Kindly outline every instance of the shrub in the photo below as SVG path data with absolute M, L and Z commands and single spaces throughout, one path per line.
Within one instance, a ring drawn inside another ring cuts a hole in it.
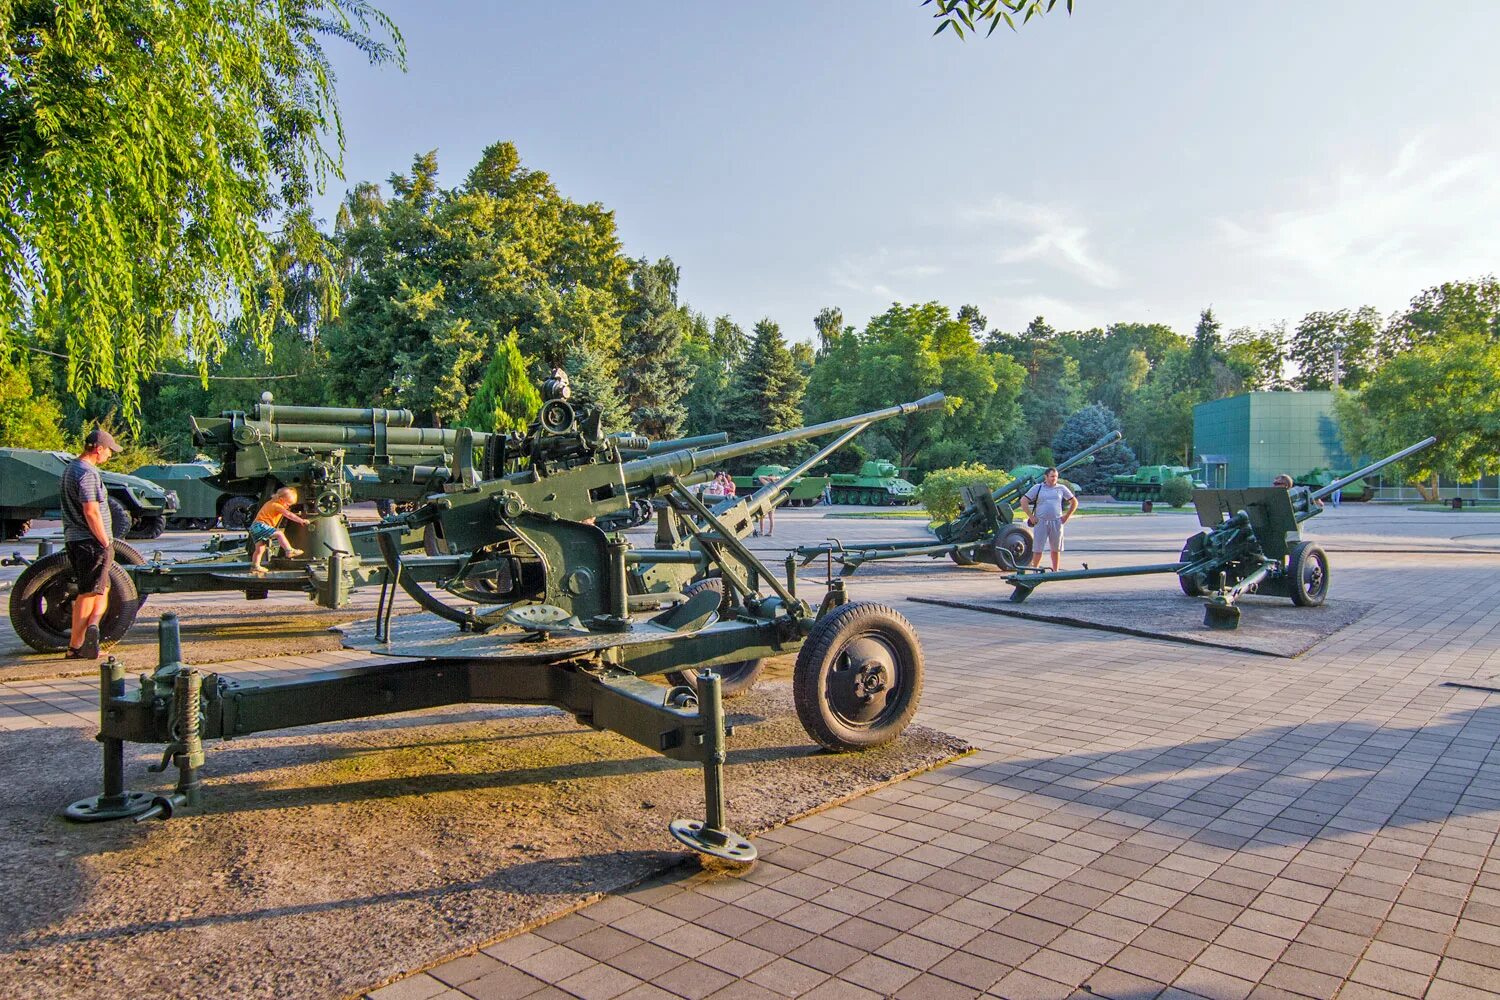
M 1009 482 L 1012 478 L 1005 470 L 992 470 L 981 464 L 967 464 L 936 470 L 927 475 L 918 489 L 918 495 L 925 508 L 935 521 L 948 521 L 958 515 L 963 506 L 961 492 L 964 485 L 979 484 L 992 491 Z
M 1180 508 L 1186 505 L 1191 499 L 1193 491 L 1192 481 L 1186 477 L 1177 476 L 1168 479 L 1163 483 L 1161 492 L 1162 500 L 1175 508 Z

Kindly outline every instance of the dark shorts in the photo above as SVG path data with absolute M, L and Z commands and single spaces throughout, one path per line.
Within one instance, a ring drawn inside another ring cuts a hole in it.
M 273 538 L 279 529 L 260 521 L 256 521 L 251 524 L 249 528 L 249 535 L 252 541 L 257 543 L 268 542 Z
M 109 573 L 113 558 L 113 546 L 100 546 L 96 540 L 89 540 L 66 542 L 65 548 L 81 593 L 107 594 L 109 588 Z

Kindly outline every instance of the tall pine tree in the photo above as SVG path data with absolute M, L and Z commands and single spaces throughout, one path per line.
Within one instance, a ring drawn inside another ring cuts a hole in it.
M 617 380 L 610 367 L 607 354 L 580 342 L 571 346 L 563 366 L 570 378 L 573 395 L 595 405 L 600 409 L 603 429 L 608 432 L 630 429 L 630 421 L 624 402 L 619 393 Z
M 464 419 L 464 425 L 478 431 L 497 433 L 524 429 L 535 416 L 541 404 L 540 394 L 529 376 L 527 362 L 520 350 L 516 332 L 512 332 L 498 344 L 487 365 L 480 385 L 471 398 Z
M 685 317 L 677 302 L 678 267 L 667 257 L 649 265 L 644 259 L 636 261 L 631 277 L 632 303 L 624 321 L 623 363 L 620 372 L 620 384 L 634 429 L 657 440 L 680 437 L 687 412 L 682 401 L 690 386 L 692 366 L 684 351 Z
M 767 318 L 756 324 L 749 348 L 734 368 L 724 414 L 724 425 L 733 440 L 756 437 L 801 426 L 801 405 L 807 383 L 785 342 L 778 325 Z M 746 461 L 750 465 L 773 461 L 787 461 L 797 453 L 796 445 L 757 455 Z

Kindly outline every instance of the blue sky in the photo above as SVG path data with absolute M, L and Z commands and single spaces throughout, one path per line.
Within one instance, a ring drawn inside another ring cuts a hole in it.
M 1500 4 L 1477 0 L 1418 5 L 1369 0 L 1299 4 L 1078 0 L 1073 18 L 1057 13 L 1020 31 L 962 43 L 931 36 L 930 12 L 913 0 L 760 0 L 756 2 L 383 0 L 408 39 L 408 72 L 364 66 L 354 52 L 335 48 L 350 182 L 405 172 L 415 152 L 438 149 L 443 184 L 457 184 L 489 142 L 514 141 L 528 167 L 546 171 L 567 197 L 612 208 L 628 254 L 671 257 L 682 267 L 682 297 L 698 310 L 749 325 L 767 315 L 797 340 L 810 338 L 814 313 L 835 304 L 857 325 L 895 301 L 975 302 L 1002 329 L 1017 330 L 1038 313 L 1062 329 L 1127 320 L 1166 322 L 1186 334 L 1207 304 L 1229 328 L 1298 319 L 1307 311 L 1369 304 L 1390 313 L 1426 285 L 1500 270 L 1500 59 Z M 319 207 L 330 218 L 345 185 L 333 179 Z

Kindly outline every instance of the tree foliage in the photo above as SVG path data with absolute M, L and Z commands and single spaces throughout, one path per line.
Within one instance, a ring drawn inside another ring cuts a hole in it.
M 801 425 L 803 397 L 807 380 L 798 368 L 776 323 L 764 318 L 755 325 L 749 348 L 734 366 L 723 416 L 723 429 L 729 433 L 732 440 L 740 440 L 789 430 Z M 799 450 L 795 445 L 759 453 L 749 461 L 750 465 L 790 458 Z
M 1120 430 L 1120 422 L 1112 411 L 1102 405 L 1094 404 L 1083 408 L 1071 415 L 1052 439 L 1051 448 L 1058 460 L 1063 460 L 1084 450 L 1109 433 Z M 1115 442 L 1095 453 L 1092 460 L 1069 470 L 1066 476 L 1078 485 L 1084 493 L 1106 493 L 1111 476 L 1132 473 L 1139 467 L 1132 450 L 1122 442 Z
M 1313 312 L 1306 315 L 1298 325 L 1292 337 L 1289 354 L 1299 371 L 1295 384 L 1298 389 L 1328 389 L 1337 385 L 1355 391 L 1395 352 L 1379 312 L 1369 305 L 1354 310 L 1344 309 L 1331 312 Z
M 490 358 L 479 386 L 470 399 L 463 423 L 471 429 L 484 432 L 499 433 L 523 430 L 534 418 L 541 405 L 541 397 L 519 347 L 517 334 L 513 331 L 499 341 Z
M 680 437 L 687 413 L 683 401 L 689 389 L 690 363 L 685 353 L 687 319 L 676 298 L 680 270 L 668 257 L 651 264 L 643 259 L 635 262 L 630 278 L 630 307 L 625 318 L 621 388 L 635 429 L 657 440 Z
M 965 38 L 965 32 L 976 32 L 987 25 L 986 35 L 992 34 L 1002 23 L 1014 31 L 1018 28 L 1017 19 L 1022 26 L 1035 18 L 1053 10 L 1059 0 L 922 0 L 922 6 L 934 5 L 933 17 L 941 22 L 934 31 L 935 35 L 949 29 L 960 39 Z M 1073 12 L 1073 0 L 1063 0 L 1068 14 Z
M 1389 335 L 1394 350 L 1425 342 L 1436 336 L 1472 333 L 1500 340 L 1500 284 L 1492 274 L 1471 280 L 1449 282 L 1424 290 L 1414 297 L 1406 310 L 1391 319 Z
M 392 22 L 364 0 L 206 0 L 196 3 L 119 0 L 0 0 L 0 307 L 0 337 L 21 326 L 65 347 L 67 389 L 80 398 L 96 387 L 114 391 L 133 422 L 146 373 L 180 340 L 202 371 L 223 352 L 224 311 L 231 303 L 253 342 L 266 351 L 286 298 L 277 278 L 273 238 L 264 228 L 279 211 L 300 209 L 327 174 L 339 170 L 343 139 L 324 38 L 350 41 L 375 62 L 403 59 L 402 42 Z
M 0 346 L 0 446 L 61 450 L 67 445 L 62 429 L 62 414 L 57 404 L 48 391 L 45 361 L 19 349 Z
M 964 463 L 956 466 L 940 468 L 928 473 L 918 488 L 918 498 L 934 521 L 950 521 L 963 509 L 962 491 L 965 486 L 980 486 L 991 492 L 1009 483 L 1013 478 L 1004 470 L 991 469 L 979 463 Z

